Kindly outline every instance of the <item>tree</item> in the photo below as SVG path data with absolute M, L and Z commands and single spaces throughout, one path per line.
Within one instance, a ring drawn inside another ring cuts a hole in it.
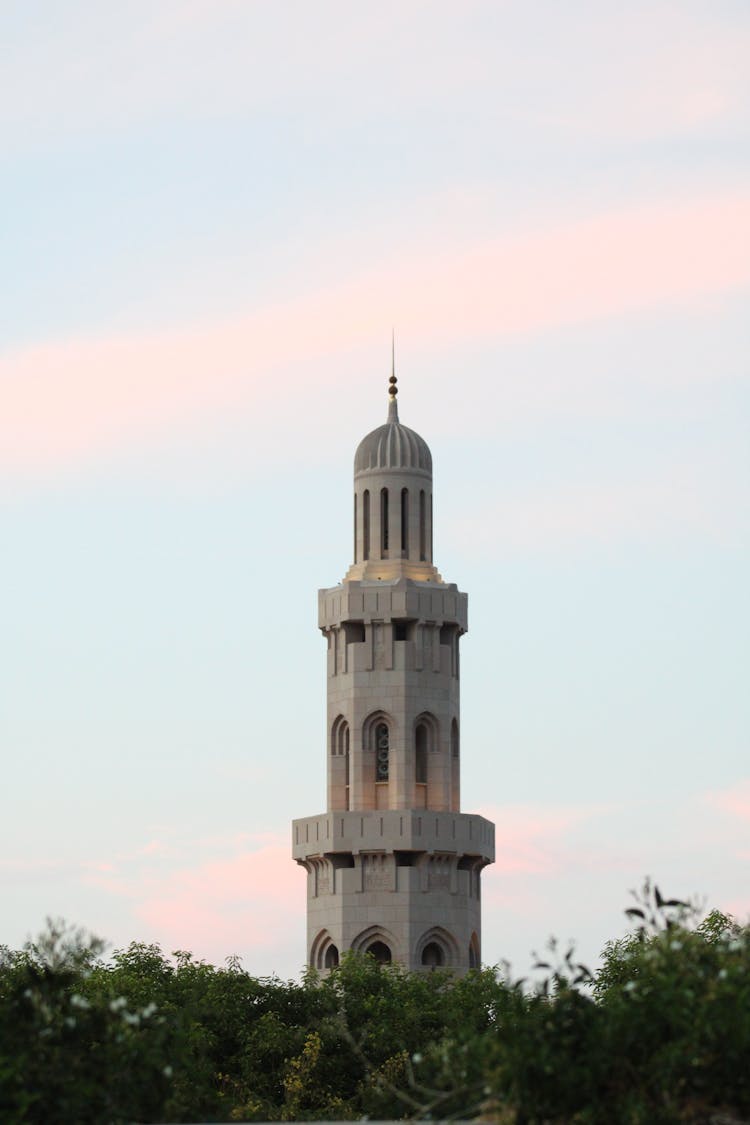
M 666 899 L 648 882 L 627 912 L 635 930 L 607 946 L 596 975 L 552 944 L 550 959 L 536 962 L 545 975 L 536 985 L 487 968 L 456 979 L 446 972 L 411 973 L 352 953 L 324 978 L 310 970 L 300 983 L 254 978 L 235 960 L 219 969 L 179 951 L 168 958 L 158 946 L 135 943 L 103 960 L 103 943 L 56 923 L 22 952 L 0 951 L 0 1118 L 4 1123 L 245 1120 L 477 1117 L 501 1125 L 695 1125 L 704 1122 L 738 1125 L 750 1115 L 750 931 L 714 910 L 702 922 L 688 902 Z

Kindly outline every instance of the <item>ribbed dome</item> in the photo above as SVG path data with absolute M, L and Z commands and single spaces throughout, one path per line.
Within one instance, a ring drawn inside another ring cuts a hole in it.
M 430 474 L 432 473 L 432 459 L 428 445 L 420 435 L 399 422 L 395 398 L 390 403 L 388 421 L 365 436 L 360 443 L 355 453 L 354 470 L 355 475 L 363 471 L 385 469 L 415 469 Z

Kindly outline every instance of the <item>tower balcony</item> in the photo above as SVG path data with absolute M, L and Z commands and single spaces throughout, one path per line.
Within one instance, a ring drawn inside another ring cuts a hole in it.
M 468 630 L 468 599 L 466 594 L 459 591 L 455 584 L 417 582 L 403 576 L 381 581 L 346 581 L 338 586 L 318 591 L 319 627 L 323 630 L 349 622 L 369 623 L 382 620 L 403 619 L 455 624 L 462 634 Z
M 495 825 L 480 815 L 451 812 L 435 812 L 424 810 L 375 810 L 371 811 L 330 812 L 293 821 L 293 858 L 302 864 L 311 857 L 343 853 L 354 856 L 360 853 L 385 852 L 441 854 L 475 858 L 481 867 L 495 861 Z

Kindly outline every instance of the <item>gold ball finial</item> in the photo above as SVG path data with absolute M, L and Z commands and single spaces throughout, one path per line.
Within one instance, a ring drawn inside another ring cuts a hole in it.
M 391 373 L 389 380 L 388 395 L 388 423 L 398 424 L 399 420 L 398 417 L 397 396 L 398 392 L 397 379 L 395 372 L 395 332 L 392 332 L 392 354 Z

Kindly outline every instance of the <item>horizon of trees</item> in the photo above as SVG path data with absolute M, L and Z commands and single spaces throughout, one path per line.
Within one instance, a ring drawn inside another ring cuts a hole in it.
M 600 967 L 593 972 L 577 961 L 574 951 L 550 944 L 548 959 L 535 962 L 541 979 L 513 979 L 507 966 L 474 970 L 460 978 L 442 970 L 408 973 L 396 965 L 377 965 L 371 956 L 348 955 L 326 977 L 309 970 L 299 982 L 251 976 L 234 957 L 219 969 L 179 950 L 170 959 L 158 946 L 135 942 L 104 959 L 104 942 L 58 923 L 18 952 L 0 946 L 0 1119 L 5 1123 L 177 1122 L 475 1118 L 498 1125 L 743 1125 L 750 1117 L 750 929 L 715 910 L 702 920 L 692 904 L 664 897 L 648 880 L 628 913 L 633 932 L 606 945 Z

